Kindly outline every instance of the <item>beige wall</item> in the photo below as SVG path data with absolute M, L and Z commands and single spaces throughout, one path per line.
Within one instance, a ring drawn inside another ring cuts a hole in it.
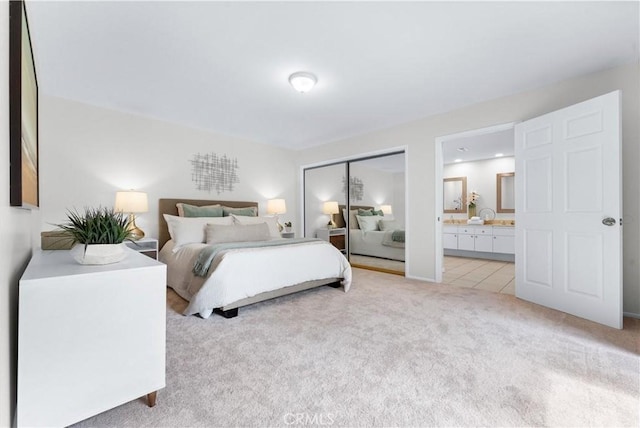
M 473 105 L 443 114 L 429 117 L 391 128 L 335 142 L 299 152 L 298 159 L 299 166 L 353 156 L 403 145 L 407 145 L 408 167 L 407 258 L 407 276 L 430 280 L 435 279 L 435 216 L 434 206 L 436 185 L 435 180 L 435 141 L 437 137 L 504 123 L 523 121 L 618 89 L 622 89 L 623 157 L 624 239 L 624 309 L 626 313 L 640 314 L 640 271 L 639 206 L 640 202 L 638 165 L 639 161 L 640 74 L 638 63 L 568 80 L 534 90 Z
M 0 138 L 2 148 L 0 152 L 0 426 L 10 426 L 15 409 L 15 384 L 17 349 L 17 305 L 18 281 L 30 257 L 32 248 L 32 231 L 39 212 L 9 207 L 9 127 L 8 76 L 8 64 L 3 60 L 0 69 L 0 108 Z M 8 58 L 8 8 L 6 3 L 0 6 L 0 42 L 0 58 Z
M 279 217 L 281 222 L 292 221 L 298 226 L 295 191 L 297 178 L 293 151 L 127 113 L 106 109 L 56 97 L 42 96 L 40 104 L 41 114 L 41 179 L 42 229 L 47 230 L 66 220 L 66 211 L 74 207 L 80 209 L 86 206 L 113 206 L 116 191 L 130 189 L 148 192 L 149 212 L 140 214 L 136 223 L 150 237 L 158 237 L 158 198 L 258 201 L 261 215 L 266 214 L 266 200 L 274 198 L 284 198 L 287 204 L 287 213 Z M 197 190 L 192 180 L 192 169 L 190 161 L 196 153 L 213 153 L 237 159 L 239 181 L 233 190 L 220 193 Z

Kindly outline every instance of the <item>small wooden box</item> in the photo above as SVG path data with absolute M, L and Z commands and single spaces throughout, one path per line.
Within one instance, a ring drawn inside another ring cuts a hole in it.
M 41 246 L 42 250 L 68 250 L 72 248 L 73 244 L 73 239 L 72 235 L 65 231 L 61 230 L 56 230 L 52 231 L 45 231 L 41 232 Z

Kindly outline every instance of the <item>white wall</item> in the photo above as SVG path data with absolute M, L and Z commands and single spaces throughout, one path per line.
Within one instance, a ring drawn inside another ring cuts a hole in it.
M 16 377 L 17 347 L 17 308 L 18 282 L 31 255 L 34 226 L 37 222 L 38 210 L 32 211 L 9 207 L 9 122 L 8 65 L 6 61 L 9 56 L 9 35 L 7 30 L 9 26 L 8 3 L 2 3 L 0 9 L 0 28 L 5 30 L 0 31 L 0 57 L 4 59 L 0 68 L 0 110 L 0 130 L 2 145 L 0 153 L 0 303 L 0 426 L 10 426 L 15 409 Z
M 100 205 L 112 207 L 116 190 L 136 189 L 148 193 L 150 212 L 139 215 L 136 223 L 150 237 L 158 237 L 158 198 L 170 198 L 258 201 L 260 215 L 266 215 L 266 200 L 274 198 L 285 198 L 288 212 L 280 217 L 280 222 L 293 221 L 295 226 L 300 224 L 297 211 L 298 203 L 295 191 L 297 178 L 292 151 L 130 114 L 97 107 L 53 97 L 41 97 L 41 176 L 42 226 L 43 230 L 54 229 L 53 224 L 66 222 L 66 209 Z M 211 152 L 237 159 L 239 164 L 239 182 L 233 191 L 224 193 L 197 191 L 192 180 L 190 160 L 194 154 Z
M 618 89 L 622 89 L 623 181 L 624 213 L 624 311 L 640 315 L 640 260 L 639 213 L 640 195 L 638 190 L 639 176 L 639 152 L 640 78 L 638 63 L 564 81 L 534 90 L 473 105 L 450 112 L 422 119 L 387 129 L 339 141 L 302 151 L 298 155 L 299 166 L 353 156 L 365 153 L 386 150 L 399 144 L 407 145 L 408 167 L 408 205 L 407 220 L 408 276 L 427 280 L 435 278 L 435 225 L 436 215 L 434 207 L 436 186 L 435 177 L 435 138 L 494 125 L 526 120 Z M 464 90 L 464 82 L 460 82 L 460 89 Z
M 497 212 L 497 203 L 496 174 L 510 172 L 514 172 L 515 168 L 515 161 L 514 157 L 503 157 L 501 158 L 484 160 L 469 162 L 463 162 L 445 165 L 443 169 L 443 178 L 458 177 L 467 177 L 467 194 L 475 190 L 481 197 L 476 205 L 478 214 L 482 208 L 488 207 Z M 496 213 L 495 219 L 514 219 L 516 214 L 508 213 Z M 451 214 L 447 213 L 443 214 L 444 218 L 449 218 L 460 219 L 467 218 L 468 213 L 458 214 Z

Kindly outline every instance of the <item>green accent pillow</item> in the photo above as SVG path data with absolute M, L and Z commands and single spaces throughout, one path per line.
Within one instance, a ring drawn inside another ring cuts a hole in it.
M 182 204 L 182 209 L 185 217 L 223 217 L 223 210 L 222 206 L 197 206 L 186 204 Z
M 231 214 L 238 216 L 249 216 L 253 217 L 257 216 L 257 207 L 234 208 L 223 206 L 223 216 L 228 216 Z
M 358 209 L 358 211 L 357 215 L 364 216 L 373 216 L 375 215 L 382 216 L 384 215 L 382 211 L 381 210 L 365 209 Z

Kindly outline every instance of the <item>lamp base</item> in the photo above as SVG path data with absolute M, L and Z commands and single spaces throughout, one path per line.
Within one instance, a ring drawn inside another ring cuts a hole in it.
M 145 234 L 136 224 L 135 221 L 135 216 L 134 214 L 130 214 L 129 219 L 129 223 L 128 227 L 129 233 L 129 239 L 134 240 L 138 240 L 144 238 Z

